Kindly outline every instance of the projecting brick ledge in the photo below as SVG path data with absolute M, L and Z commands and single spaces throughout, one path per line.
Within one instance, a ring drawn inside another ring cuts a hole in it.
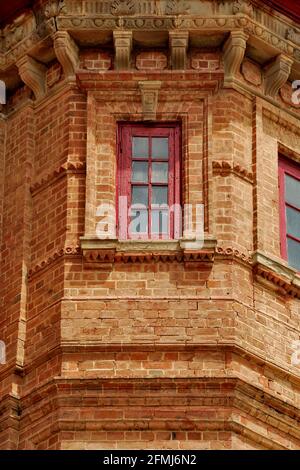
M 80 239 L 86 268 L 96 268 L 106 267 L 110 264 L 117 262 L 133 263 L 138 262 L 151 262 L 149 261 L 160 262 L 208 263 L 213 264 L 217 240 L 210 237 L 201 242 L 183 239 L 179 241 L 173 240 L 148 241 L 134 240 L 127 241 L 111 240 L 104 240 L 85 238 Z
M 291 268 L 281 260 L 276 258 L 270 257 L 258 251 L 253 254 L 253 261 L 254 271 L 257 281 L 265 285 L 275 291 L 283 295 L 288 295 L 300 299 L 300 276 L 296 269 Z

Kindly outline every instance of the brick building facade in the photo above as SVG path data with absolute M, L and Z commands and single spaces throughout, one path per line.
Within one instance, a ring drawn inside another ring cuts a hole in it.
M 300 148 L 299 105 L 291 84 L 300 78 L 300 28 L 295 16 L 260 1 L 226 1 L 36 0 L 31 7 L 4 21 L 1 28 L 0 78 L 7 86 L 7 103 L 2 105 L 0 117 L 0 234 L 1 258 L 0 281 L 0 338 L 5 346 L 5 360 L 0 366 L 0 449 L 114 449 L 144 448 L 175 449 L 300 449 L 300 355 L 297 350 L 300 332 L 300 282 L 297 245 L 286 261 L 289 236 L 283 230 L 285 214 L 279 209 L 286 203 L 279 187 L 280 160 L 300 173 Z M 120 237 L 118 222 L 114 218 L 110 238 L 95 235 L 101 219 L 100 204 L 115 204 L 124 177 L 120 163 L 124 151 L 120 123 L 146 130 L 177 125 L 179 136 L 175 146 L 181 166 L 176 182 L 182 204 L 204 204 L 204 242 L 199 244 L 189 233 L 162 239 Z

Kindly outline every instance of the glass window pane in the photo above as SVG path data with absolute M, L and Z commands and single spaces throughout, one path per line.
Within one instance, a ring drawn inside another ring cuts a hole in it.
M 142 205 L 146 207 L 148 206 L 148 186 L 132 186 L 132 205 Z
M 168 187 L 162 186 L 153 186 L 152 189 L 152 204 L 156 204 L 160 205 L 164 204 L 168 204 Z
M 286 207 L 287 221 L 287 233 L 296 237 L 300 239 L 300 212 L 289 207 Z
M 148 183 L 148 163 L 144 162 L 134 162 L 136 161 L 132 162 L 132 182 Z
M 166 159 L 167 160 L 169 155 L 169 151 L 168 146 L 169 139 L 164 137 L 154 137 L 156 138 L 152 138 L 152 158 Z
M 290 266 L 294 267 L 300 271 L 300 243 L 288 238 L 287 240 L 288 246 L 288 259 Z
M 152 211 L 151 216 L 151 230 L 152 234 L 168 234 L 169 232 L 169 211 L 167 210 L 162 210 L 160 211 Z
M 155 183 L 168 183 L 168 163 L 153 163 L 152 166 L 152 182 Z
M 142 210 L 132 209 L 130 212 L 130 216 L 131 220 L 129 226 L 129 233 L 132 234 L 148 234 L 148 211 L 146 210 Z
M 286 194 L 286 201 L 292 205 L 300 208 L 300 181 L 288 175 L 285 176 Z
M 146 137 L 133 137 L 133 141 L 132 148 L 133 146 L 132 152 L 133 158 L 148 158 L 149 156 L 149 139 Z

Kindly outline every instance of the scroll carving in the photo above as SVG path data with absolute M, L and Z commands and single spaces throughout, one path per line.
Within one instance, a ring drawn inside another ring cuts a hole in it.
M 272 97 L 276 97 L 280 89 L 288 80 L 293 62 L 289 57 L 288 57 L 281 54 L 276 57 L 274 61 L 266 67 L 264 76 L 265 80 L 265 93 Z
M 45 93 L 45 84 L 46 82 L 45 77 L 47 68 L 42 64 L 38 62 L 31 57 L 27 55 L 21 59 L 17 63 L 17 65 L 21 79 L 34 93 L 37 100 L 43 97 Z
M 64 72 L 65 78 L 69 78 L 74 76 L 79 63 L 79 50 L 75 42 L 70 36 L 67 31 L 57 31 L 53 36 L 54 44 L 54 48 L 57 58 L 60 63 L 62 67 Z
M 234 79 L 240 70 L 241 65 L 244 58 L 248 36 L 242 31 L 232 31 L 229 38 L 225 44 L 223 49 L 224 55 L 223 55 L 225 74 L 225 82 Z
M 45 11 L 45 17 L 48 19 L 57 17 L 60 13 L 65 14 L 67 14 L 67 8 L 65 2 L 65 0 L 51 0 L 46 4 Z

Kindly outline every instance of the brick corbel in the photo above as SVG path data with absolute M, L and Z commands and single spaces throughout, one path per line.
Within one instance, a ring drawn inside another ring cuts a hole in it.
M 189 38 L 189 32 L 183 31 L 169 31 L 169 40 L 171 55 L 171 63 L 172 69 L 182 70 L 186 68 L 187 64 L 187 53 Z
M 64 71 L 65 78 L 71 78 L 75 76 L 76 70 L 79 64 L 79 50 L 75 42 L 71 37 L 67 31 L 57 31 L 53 36 L 55 54 Z
M 230 35 L 223 48 L 223 56 L 225 75 L 225 83 L 233 80 L 237 75 L 240 70 L 241 65 L 244 58 L 247 44 L 247 41 L 249 37 L 244 31 L 232 31 Z
M 30 56 L 26 55 L 20 59 L 17 63 L 19 74 L 23 82 L 32 90 L 37 100 L 43 97 L 45 93 L 46 73 L 47 68 L 42 64 L 38 62 Z
M 142 97 L 142 111 L 144 120 L 155 120 L 156 118 L 159 91 L 161 87 L 161 81 L 143 81 L 138 83 L 141 91 Z
M 265 91 L 266 95 L 270 96 L 274 98 L 278 93 L 281 87 L 286 83 L 288 79 L 290 74 L 293 61 L 292 59 L 282 54 L 281 54 L 276 57 L 274 61 L 265 68 L 264 79 Z
M 130 67 L 131 58 L 132 44 L 132 31 L 114 31 L 113 34 L 114 39 L 115 55 L 115 70 L 128 70 Z

